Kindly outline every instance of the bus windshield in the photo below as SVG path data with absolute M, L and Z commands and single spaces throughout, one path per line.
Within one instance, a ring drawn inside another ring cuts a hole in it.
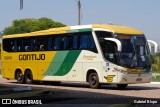
M 117 39 L 119 39 L 121 41 L 122 45 L 122 52 L 118 54 L 119 58 L 119 64 L 122 66 L 132 68 L 149 68 L 151 67 L 150 56 L 148 46 L 146 41 L 145 36 L 141 35 L 137 36 L 133 35 L 119 35 L 121 34 L 117 35 Z

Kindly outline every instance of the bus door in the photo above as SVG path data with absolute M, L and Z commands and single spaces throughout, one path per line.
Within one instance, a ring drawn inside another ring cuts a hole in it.
M 111 41 L 105 41 L 105 42 L 104 46 L 102 50 L 103 50 L 103 53 L 106 60 L 105 64 L 102 65 L 105 66 L 105 75 L 104 73 L 105 77 L 105 79 L 108 80 L 106 81 L 110 83 L 117 82 L 117 73 L 114 69 L 116 63 L 117 64 L 118 61 L 116 60 L 118 60 L 117 55 L 118 54 L 117 51 L 117 47 L 115 43 Z

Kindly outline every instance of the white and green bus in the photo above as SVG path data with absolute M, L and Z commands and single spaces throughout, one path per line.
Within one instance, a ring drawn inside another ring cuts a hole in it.
M 102 84 L 116 84 L 120 88 L 126 88 L 128 84 L 141 83 L 149 83 L 152 77 L 151 68 L 150 54 L 147 41 L 143 33 L 140 31 L 130 27 L 116 25 L 94 24 L 92 25 L 84 25 L 67 27 L 55 28 L 30 33 L 9 35 L 3 36 L 2 43 L 2 77 L 9 79 L 16 79 L 18 83 L 25 83 L 30 84 L 34 81 L 48 81 L 61 82 L 65 81 L 76 82 L 88 82 L 91 88 L 98 88 Z

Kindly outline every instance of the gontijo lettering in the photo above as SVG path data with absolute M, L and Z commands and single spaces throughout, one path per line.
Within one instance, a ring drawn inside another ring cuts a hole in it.
M 19 56 L 19 60 L 45 60 L 45 54 L 37 54 L 39 55 L 35 54 L 20 54 Z

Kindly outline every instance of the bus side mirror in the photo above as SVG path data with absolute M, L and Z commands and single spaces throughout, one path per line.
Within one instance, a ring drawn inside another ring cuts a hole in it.
M 105 40 L 115 42 L 117 44 L 117 48 L 118 52 L 121 52 L 122 50 L 122 46 L 121 42 L 117 39 L 113 38 L 104 38 Z

